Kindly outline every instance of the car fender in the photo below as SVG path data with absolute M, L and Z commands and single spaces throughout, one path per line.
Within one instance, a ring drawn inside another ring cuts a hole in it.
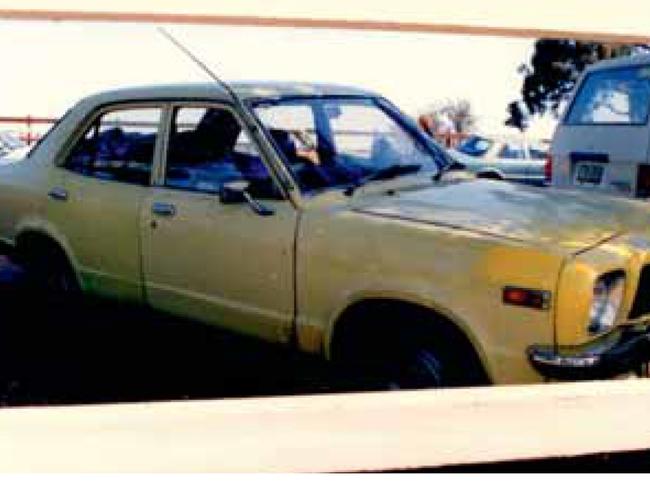
M 445 319 L 459 329 L 473 347 L 487 374 L 491 377 L 492 366 L 479 338 L 474 334 L 469 324 L 451 310 L 436 302 L 432 297 L 402 288 L 398 289 L 372 289 L 353 292 L 331 313 L 325 330 L 323 334 L 323 346 L 325 357 L 331 360 L 333 337 L 340 318 L 350 307 L 363 301 L 383 299 L 390 300 L 424 308 Z
M 74 272 L 80 286 L 84 289 L 84 283 L 80 271 L 80 265 L 76 257 L 68 240 L 62 232 L 54 225 L 49 221 L 37 215 L 31 215 L 20 220 L 17 224 L 13 239 L 13 244 L 15 248 L 18 239 L 27 233 L 37 233 L 51 240 L 58 245 L 65 255 Z

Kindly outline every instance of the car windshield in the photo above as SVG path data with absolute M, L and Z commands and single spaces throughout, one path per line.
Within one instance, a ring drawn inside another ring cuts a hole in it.
M 445 156 L 419 132 L 417 128 L 394 108 L 381 100 L 367 97 L 354 98 L 310 97 L 299 97 L 275 101 L 258 102 L 254 104 L 254 111 L 267 130 L 302 189 L 307 191 L 345 187 L 357 187 L 374 180 L 384 180 L 420 172 L 438 172 L 446 163 Z
M 468 155 L 478 157 L 484 156 L 487 152 L 493 145 L 493 141 L 482 137 L 476 136 L 471 136 L 460 144 L 457 148 L 457 151 L 461 152 Z

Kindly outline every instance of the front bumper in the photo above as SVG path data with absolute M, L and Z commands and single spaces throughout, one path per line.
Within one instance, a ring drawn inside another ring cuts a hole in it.
M 527 351 L 528 358 L 534 369 L 544 377 L 561 380 L 584 380 L 605 379 L 631 372 L 641 373 L 650 361 L 650 319 L 637 324 L 618 327 L 607 335 L 581 346 L 530 346 Z

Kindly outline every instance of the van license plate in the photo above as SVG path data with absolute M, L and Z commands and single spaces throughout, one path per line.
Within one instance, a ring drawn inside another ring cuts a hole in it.
M 592 163 L 579 163 L 576 168 L 574 182 L 576 185 L 585 186 L 600 186 L 602 182 L 604 171 L 603 165 Z

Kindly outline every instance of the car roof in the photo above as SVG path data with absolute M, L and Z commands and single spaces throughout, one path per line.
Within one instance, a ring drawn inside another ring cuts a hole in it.
M 629 67 L 650 65 L 650 54 L 636 54 L 636 55 L 620 57 L 601 61 L 592 65 L 588 66 L 587 71 L 598 71 L 607 69 Z
M 100 105 L 120 101 L 135 101 L 157 99 L 194 99 L 222 101 L 231 101 L 231 97 L 224 88 L 215 82 L 207 83 L 185 83 L 162 85 L 149 85 L 116 89 L 96 94 L 84 99 L 81 103 L 93 105 Z M 239 81 L 228 83 L 232 90 L 242 99 L 269 99 L 285 97 L 308 96 L 377 96 L 376 94 L 362 89 L 342 85 L 319 83 L 256 81 Z

